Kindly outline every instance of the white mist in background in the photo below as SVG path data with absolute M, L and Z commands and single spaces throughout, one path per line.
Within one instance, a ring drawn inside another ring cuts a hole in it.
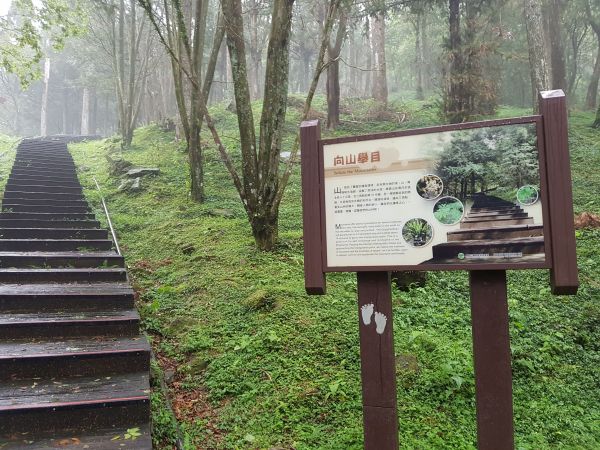
M 12 0 L 0 0 L 0 16 L 5 16 L 8 12 L 10 8 Z

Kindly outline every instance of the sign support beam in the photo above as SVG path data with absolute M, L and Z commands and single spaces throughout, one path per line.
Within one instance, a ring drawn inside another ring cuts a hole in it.
M 470 281 L 473 347 L 474 357 L 477 419 L 477 438 L 479 450 L 514 450 L 514 439 L 511 360 L 508 314 L 506 270 L 491 270 L 489 271 L 470 271 Z
M 396 390 L 396 368 L 393 337 L 393 323 L 391 293 L 391 281 L 389 272 L 357 272 L 358 286 L 359 324 L 364 432 L 364 450 L 397 450 L 399 445 L 398 440 L 398 424 Z

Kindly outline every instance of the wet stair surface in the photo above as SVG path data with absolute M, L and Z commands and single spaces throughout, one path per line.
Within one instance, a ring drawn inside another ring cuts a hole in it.
M 133 292 L 127 280 L 123 257 L 116 252 L 107 232 L 96 219 L 83 195 L 74 164 L 64 142 L 25 140 L 18 147 L 15 162 L 6 186 L 0 214 L 0 449 L 84 448 L 89 449 L 151 449 L 149 418 L 149 379 L 150 347 L 139 331 L 139 316 L 134 307 Z
M 474 196 L 474 204 L 469 212 L 460 223 L 460 228 L 447 234 L 448 242 L 433 246 L 433 258 L 430 263 L 457 263 L 459 253 L 472 256 L 459 262 L 465 263 L 473 263 L 506 261 L 510 259 L 506 255 L 511 254 L 513 258 L 517 257 L 522 262 L 537 262 L 544 261 L 544 247 L 543 226 L 535 224 L 533 218 L 518 205 L 495 197 L 481 194 Z M 475 255 L 490 255 L 479 258 Z

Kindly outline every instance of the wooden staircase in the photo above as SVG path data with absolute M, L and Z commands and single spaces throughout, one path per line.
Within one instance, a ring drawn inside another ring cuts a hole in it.
M 493 262 L 506 261 L 506 254 L 521 254 L 520 261 L 544 261 L 544 247 L 543 226 L 534 224 L 534 220 L 520 206 L 496 197 L 481 194 L 474 196 L 474 205 L 465 218 L 461 221 L 459 230 L 452 231 L 447 233 L 448 242 L 433 246 L 433 259 L 428 263 L 485 262 Z M 462 253 L 464 255 L 490 255 L 485 258 L 468 258 L 461 261 L 457 256 Z
M 18 147 L 14 165 L 6 186 L 0 214 L 0 449 L 84 448 L 89 449 L 151 449 L 149 418 L 149 375 L 150 349 L 147 340 L 139 333 L 139 314 L 134 310 L 133 292 L 128 283 L 123 257 L 116 252 L 106 230 L 101 228 L 83 195 L 73 161 L 64 142 L 25 140 Z

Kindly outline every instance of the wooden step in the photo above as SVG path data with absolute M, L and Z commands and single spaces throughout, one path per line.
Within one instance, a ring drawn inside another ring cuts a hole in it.
M 502 227 L 512 225 L 534 225 L 534 220 L 530 217 L 526 218 L 516 219 L 503 219 L 499 220 L 497 219 L 485 220 L 463 221 L 460 224 L 460 229 L 485 228 Z
M 0 268 L 0 283 L 18 283 L 22 284 L 35 283 L 47 283 L 51 282 L 64 283 L 70 282 L 81 283 L 118 282 L 127 280 L 126 271 L 122 268 L 39 268 Z
M 80 181 L 74 180 L 52 179 L 48 177 L 44 179 L 40 179 L 36 177 L 21 177 L 15 178 L 10 176 L 7 181 L 7 186 L 28 186 L 47 186 L 45 187 L 53 186 L 73 188 L 81 189 Z
M 0 239 L 24 239 L 28 238 L 37 239 L 108 239 L 108 231 L 105 229 L 68 228 L 67 228 L 0 228 Z
M 51 221 L 67 221 L 72 222 L 93 220 L 95 219 L 95 215 L 91 213 L 52 213 L 44 212 L 40 213 L 34 212 L 14 212 L 2 211 L 0 214 L 0 219 L 34 220 Z
M 44 200 L 40 200 L 38 204 L 22 204 L 10 202 L 9 204 L 6 200 L 2 203 L 2 212 L 29 212 L 38 213 L 43 212 L 59 214 L 84 214 L 89 213 L 90 209 L 89 207 L 72 206 L 64 206 L 48 205 L 41 203 Z
M 82 187 L 74 185 L 68 186 L 55 184 L 33 183 L 29 181 L 19 183 L 14 181 L 8 181 L 5 187 L 5 191 L 45 192 L 52 193 L 67 193 L 82 194 Z
M 68 429 L 74 432 L 110 426 L 120 426 L 140 423 L 149 416 L 149 395 L 150 391 L 148 374 L 144 372 L 135 372 L 101 377 L 80 377 L 31 379 L 8 381 L 0 384 L 0 434 L 40 431 L 49 431 L 57 429 Z
M 473 214 L 469 213 L 462 221 L 468 222 L 484 220 L 504 220 L 521 219 L 529 217 L 527 212 L 523 212 L 521 213 L 512 213 L 508 214 L 504 213 L 479 213 Z
M 128 310 L 116 309 L 101 311 L 66 311 L 23 313 L 0 313 L 0 339 L 16 339 L 60 337 L 103 336 L 126 336 L 133 337 L 139 335 L 139 324 L 140 318 L 136 310 Z
M 3 201 L 3 202 L 22 205 L 38 205 L 42 202 L 45 206 L 66 207 L 77 207 L 84 208 L 89 207 L 88 203 L 83 198 L 79 200 L 59 199 L 55 199 L 49 198 L 45 199 L 35 198 L 16 197 L 14 198 L 9 198 Z
M 36 177 L 37 176 L 46 176 L 59 177 L 65 179 L 76 179 L 77 175 L 75 169 L 42 168 L 38 167 L 17 166 L 12 168 L 11 174 L 16 177 L 24 175 Z
M 70 184 L 77 185 L 79 184 L 77 177 L 70 176 L 57 176 L 47 172 L 44 174 L 37 174 L 33 175 L 23 174 L 19 174 L 11 173 L 7 181 L 26 182 L 51 183 L 63 183 L 66 185 Z
M 544 240 L 543 236 L 534 237 L 516 238 L 508 240 L 476 240 L 449 242 L 436 245 L 432 248 L 434 259 L 456 258 L 458 254 L 486 254 L 492 256 L 497 253 L 505 254 L 508 253 L 518 253 L 527 254 L 544 253 Z
M 87 251 L 94 251 L 111 250 L 113 246 L 112 240 L 97 240 L 75 239 L 0 239 L 0 251 L 20 252 L 25 251 L 78 251 L 82 252 Z
M 506 239 L 522 237 L 543 236 L 543 225 L 513 225 L 509 226 L 477 229 L 477 228 L 452 231 L 447 233 L 448 241 L 476 240 L 491 239 Z
M 93 220 L 51 220 L 29 219 L 15 219 L 5 218 L 0 213 L 0 228 L 64 228 L 92 229 L 101 227 L 100 222 Z
M 134 304 L 134 293 L 131 287 L 125 283 L 92 283 L 88 284 L 31 284 L 27 285 L 7 284 L 0 284 L 0 311 L 5 312 L 76 311 L 119 309 L 131 309 Z
M 38 340 L 22 340 L 0 341 L 0 380 L 5 380 L 39 377 L 51 378 L 76 374 L 80 376 L 94 376 L 99 375 L 106 376 L 121 373 L 149 371 L 150 349 L 148 342 L 143 337 L 131 338 L 126 337 L 110 338 L 101 338 Z
M 30 450 L 44 450 L 60 448 L 77 450 L 81 449 L 90 450 L 152 450 L 151 431 L 146 419 L 138 424 L 133 423 L 124 427 L 113 427 L 74 433 L 68 430 L 55 431 L 48 433 L 29 431 L 23 433 L 11 434 L 5 437 L 0 436 L 0 449 L 5 450 L 25 449 Z M 140 437 L 125 439 L 128 429 L 139 430 Z
M 51 267 L 55 268 L 62 267 L 87 268 L 98 267 L 124 267 L 124 258 L 115 252 L 74 252 L 0 252 L 0 268 L 7 268 L 12 267 L 17 268 L 21 267 L 38 268 L 42 267 L 46 268 Z
M 85 201 L 85 198 L 81 192 L 75 193 L 59 193 L 55 192 L 33 191 L 7 191 L 4 192 L 3 200 L 6 202 L 12 199 L 28 199 L 51 200 L 76 201 Z M 18 201 L 13 202 L 18 204 Z

